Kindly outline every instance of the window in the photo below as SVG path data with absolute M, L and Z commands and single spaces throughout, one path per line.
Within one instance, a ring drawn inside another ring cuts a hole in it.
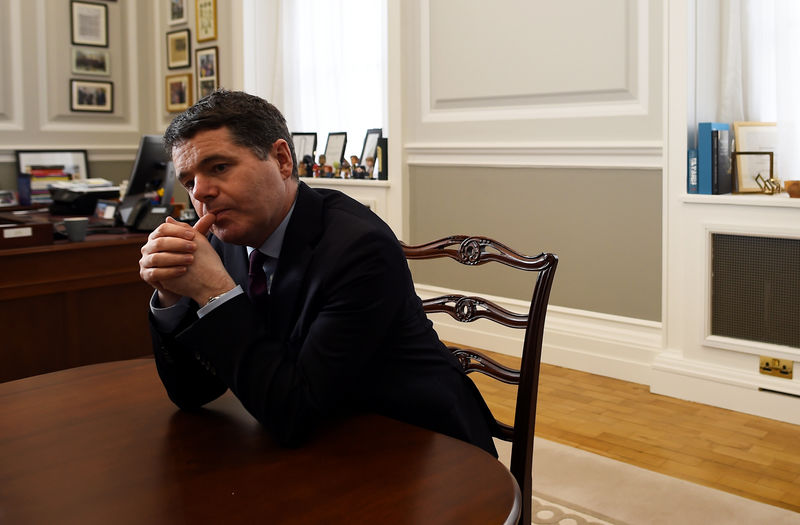
M 714 121 L 731 123 L 737 121 L 777 122 L 778 144 L 775 157 L 777 176 L 781 179 L 800 179 L 800 105 L 800 49 L 797 45 L 795 34 L 800 24 L 800 2 L 793 0 L 695 0 L 693 13 L 696 17 L 696 57 L 694 85 L 689 89 L 695 100 L 694 109 L 689 117 L 690 133 L 695 130 L 698 121 Z
M 360 156 L 367 130 L 371 128 L 383 128 L 386 136 L 386 0 L 283 0 L 281 4 L 282 34 L 281 42 L 283 110 L 292 132 L 316 132 L 318 136 L 318 156 L 324 149 L 328 133 L 346 131 L 347 135 L 345 159 L 352 155 Z

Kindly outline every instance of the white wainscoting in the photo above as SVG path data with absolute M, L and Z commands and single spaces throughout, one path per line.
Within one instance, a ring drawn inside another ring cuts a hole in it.
M 543 343 L 543 361 L 547 363 L 642 384 L 650 384 L 651 364 L 662 349 L 662 330 L 661 323 L 549 305 Z M 455 343 L 486 349 L 513 356 L 520 357 L 524 334 L 523 330 L 508 328 L 486 320 L 479 320 L 469 323 L 460 323 L 446 314 L 435 314 L 430 316 L 441 339 Z M 501 307 L 517 312 L 527 312 L 530 302 L 493 296 L 481 293 L 480 296 L 493 301 Z M 466 295 L 476 295 L 470 292 L 446 289 L 418 283 L 416 287 L 417 294 L 423 299 L 454 293 Z

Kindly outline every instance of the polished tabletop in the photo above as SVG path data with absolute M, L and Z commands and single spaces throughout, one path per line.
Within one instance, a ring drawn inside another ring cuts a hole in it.
M 181 412 L 169 401 L 158 378 L 152 359 L 136 359 L 81 367 L 0 384 L 0 524 L 66 524 L 325 523 L 422 523 L 497 524 L 514 523 L 519 511 L 519 489 L 507 468 L 481 449 L 446 436 L 380 416 L 362 415 L 327 426 L 302 448 L 281 449 L 229 392 L 200 411 Z

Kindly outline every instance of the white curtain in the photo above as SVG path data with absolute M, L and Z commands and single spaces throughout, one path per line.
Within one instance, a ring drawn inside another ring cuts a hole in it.
M 347 131 L 346 159 L 353 155 L 360 156 L 367 128 L 383 128 L 386 136 L 385 114 L 386 86 L 386 0 L 281 0 L 281 16 L 283 80 L 283 110 L 292 132 L 316 132 L 318 136 L 317 154 L 324 152 L 327 133 Z
M 723 0 L 720 4 L 720 82 L 719 105 L 716 120 L 723 122 L 746 121 L 776 122 L 778 134 L 776 153 L 776 171 L 780 179 L 800 179 L 800 78 L 800 47 L 797 43 L 797 34 L 800 29 L 800 3 L 796 0 Z

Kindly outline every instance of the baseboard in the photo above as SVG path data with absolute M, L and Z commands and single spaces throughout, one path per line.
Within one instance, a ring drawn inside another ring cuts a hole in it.
M 795 424 L 800 425 L 800 386 L 797 381 L 776 378 L 715 365 L 713 371 L 708 369 L 708 363 L 698 362 L 683 357 L 677 352 L 662 352 L 653 362 L 650 387 L 651 392 L 668 396 Z
M 642 384 L 650 384 L 651 364 L 662 348 L 662 336 L 661 323 L 579 310 L 551 305 L 548 310 L 544 336 L 542 361 L 546 363 Z M 441 339 L 456 343 L 490 350 L 511 356 L 520 357 L 524 331 L 503 327 L 489 321 L 481 320 L 470 323 L 459 323 L 446 314 L 430 316 Z M 484 297 L 511 311 L 524 312 L 529 308 L 529 302 L 480 294 Z M 417 284 L 417 292 L 422 299 L 449 293 L 472 294 L 467 292 Z

